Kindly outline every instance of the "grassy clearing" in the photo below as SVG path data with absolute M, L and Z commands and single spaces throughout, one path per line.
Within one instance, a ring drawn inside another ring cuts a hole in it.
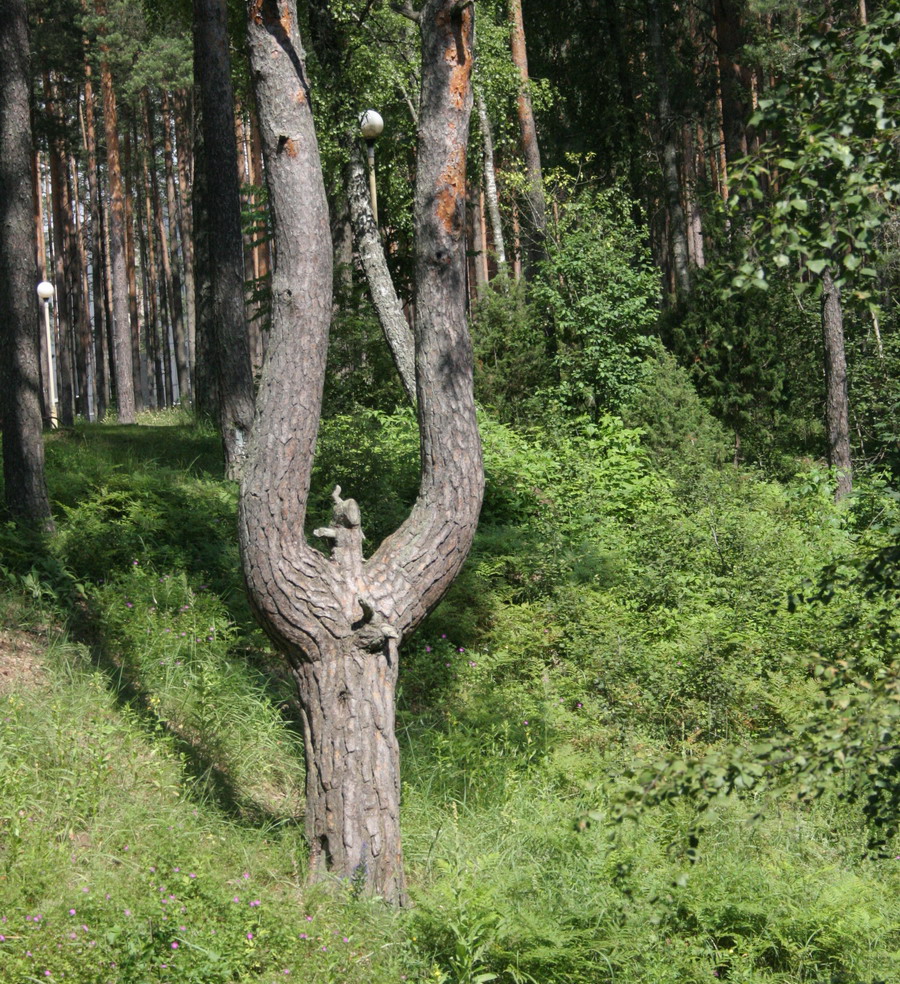
M 294 694 L 244 606 L 233 533 L 235 488 L 221 479 L 217 438 L 181 418 L 162 417 L 133 428 L 90 426 L 50 437 L 47 462 L 60 531 L 53 541 L 27 540 L 9 526 L 0 531 L 3 633 L 0 642 L 0 815 L 0 981 L 66 980 L 77 984 L 254 981 L 594 984 L 660 984 L 709 981 L 860 984 L 900 982 L 900 859 L 866 856 L 866 832 L 857 809 L 832 796 L 805 806 L 774 790 L 718 804 L 698 845 L 690 842 L 694 813 L 679 802 L 648 811 L 638 824 L 613 822 L 614 802 L 631 766 L 669 748 L 686 755 L 802 718 L 813 699 L 804 656 L 849 614 L 867 618 L 865 599 L 841 597 L 833 609 L 788 614 L 774 602 L 796 582 L 877 532 L 864 514 L 838 515 L 814 480 L 802 479 L 788 489 L 709 469 L 687 481 L 654 470 L 633 434 L 610 423 L 593 448 L 569 444 L 566 454 L 487 423 L 488 498 L 477 550 L 453 594 L 405 650 L 399 710 L 403 768 L 403 827 L 415 907 L 403 914 L 355 897 L 352 884 L 307 887 L 302 832 L 302 767 Z M 370 419 L 371 449 L 341 455 L 347 422 L 328 424 L 314 492 L 324 500 L 337 474 L 369 504 L 368 529 L 386 528 L 414 490 L 415 449 L 403 418 Z

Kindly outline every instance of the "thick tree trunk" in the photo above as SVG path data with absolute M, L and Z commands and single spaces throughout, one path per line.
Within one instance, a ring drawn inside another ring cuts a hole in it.
M 114 356 L 118 421 L 130 425 L 135 422 L 135 389 L 133 375 L 134 361 L 128 298 L 124 196 L 118 140 L 118 113 L 110 69 L 105 57 L 106 45 L 100 44 L 102 58 L 100 69 L 109 187 L 110 195 L 109 218 L 109 237 L 112 286 Z M 95 0 L 96 13 L 101 17 L 106 16 L 106 0 Z
M 511 39 L 512 60 L 520 76 L 520 83 L 517 105 L 527 182 L 526 192 L 528 236 L 526 247 L 526 277 L 530 278 L 534 275 L 538 263 L 546 257 L 546 202 L 544 193 L 541 160 L 533 109 L 529 88 L 529 76 L 521 0 L 509 0 L 509 15 L 512 26 Z
M 253 381 L 244 295 L 243 244 L 240 213 L 240 188 L 238 180 L 234 109 L 228 49 L 226 0 L 194 0 L 194 33 L 195 75 L 199 83 L 202 107 L 203 159 L 197 163 L 205 169 L 206 219 L 208 223 L 208 249 L 212 290 L 213 328 L 215 333 L 214 356 L 217 367 L 218 418 L 224 444 L 227 476 L 238 479 L 243 466 L 254 412 Z
M 29 44 L 25 0 L 0 0 L 0 425 L 3 435 L 2 447 L 5 503 L 10 513 L 28 523 L 49 526 L 51 514 L 44 475 L 44 452 L 41 423 L 40 385 L 39 310 L 35 291 L 37 280 L 37 255 L 33 209 L 33 158 L 31 130 Z
M 502 272 L 506 268 L 506 254 L 496 179 L 492 130 L 483 96 L 479 90 L 476 95 L 480 126 L 483 143 L 483 163 L 485 196 L 490 217 L 493 242 L 497 263 Z
M 393 284 L 372 211 L 365 170 L 355 136 L 349 135 L 345 142 L 348 155 L 345 170 L 345 182 L 352 226 L 358 252 L 382 329 L 407 396 L 414 405 L 416 398 L 414 337 L 404 314 L 402 305 Z
M 842 308 L 839 287 L 834 283 L 831 272 L 826 268 L 822 275 L 823 290 L 821 304 L 825 362 L 826 408 L 826 424 L 830 463 L 837 471 L 837 487 L 835 499 L 839 500 L 852 491 L 852 465 L 850 447 L 849 405 Z
M 239 531 L 247 589 L 261 623 L 292 663 L 302 705 L 307 753 L 307 825 L 313 878 L 328 869 L 395 903 L 406 899 L 398 821 L 399 763 L 393 728 L 393 704 L 399 641 L 436 605 L 457 574 L 473 539 L 484 486 L 472 388 L 472 358 L 465 317 L 465 157 L 470 109 L 473 9 L 450 0 L 428 0 L 421 13 L 423 68 L 416 197 L 417 261 L 416 365 L 422 468 L 420 494 L 406 522 L 364 561 L 358 506 L 335 491 L 333 525 L 314 532 L 334 544 L 330 558 L 306 544 L 303 530 L 321 402 L 332 298 L 332 252 L 329 242 L 329 217 L 293 0 L 255 0 L 249 4 L 250 49 L 276 233 L 272 337 L 260 387 L 258 413 L 240 496 Z

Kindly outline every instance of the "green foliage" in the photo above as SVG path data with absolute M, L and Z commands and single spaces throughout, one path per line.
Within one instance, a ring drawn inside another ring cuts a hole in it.
M 507 984 L 680 984 L 721 978 L 758 984 L 894 980 L 900 918 L 897 862 L 863 857 L 873 820 L 893 806 L 896 715 L 896 501 L 885 476 L 861 481 L 853 498 L 835 507 L 823 471 L 807 465 L 783 486 L 721 463 L 722 435 L 671 360 L 656 355 L 644 361 L 627 422 L 610 415 L 524 431 L 481 415 L 488 483 L 482 522 L 474 553 L 452 594 L 401 652 L 397 724 L 402 752 L 404 842 L 415 908 L 399 915 L 354 899 L 351 885 L 305 886 L 304 843 L 297 817 L 302 786 L 296 706 L 275 656 L 268 652 L 241 604 L 233 543 L 234 489 L 220 481 L 216 436 L 158 417 L 138 427 L 86 426 L 49 438 L 49 477 L 60 531 L 55 540 L 20 541 L 14 526 L 0 531 L 7 622 L 65 617 L 86 642 L 78 645 L 52 631 L 40 638 L 41 673 L 0 697 L 0 921 L 0 961 L 13 980 L 50 974 L 79 984 L 303 980 Z M 312 505 L 325 516 L 334 483 L 359 499 L 372 542 L 394 526 L 416 494 L 418 450 L 411 413 L 365 410 L 324 421 Z M 638 773 L 664 761 L 685 767 L 653 772 L 639 825 L 614 823 Z M 786 605 L 787 595 L 831 589 L 829 603 Z M 0 663 L 10 639 L 0 632 Z
M 557 216 L 548 228 L 548 259 L 530 293 L 547 335 L 558 383 L 558 397 L 565 405 L 598 418 L 605 411 L 618 412 L 638 379 L 641 362 L 649 350 L 648 336 L 657 319 L 659 281 L 641 232 L 632 219 L 633 203 L 617 188 L 601 190 L 579 188 L 577 182 L 560 172 L 550 178 L 558 200 Z
M 473 337 L 477 361 L 476 391 L 480 400 L 508 420 L 552 419 L 555 415 L 589 414 L 596 422 L 605 413 L 619 413 L 636 389 L 643 361 L 653 349 L 649 336 L 658 318 L 659 283 L 641 232 L 631 216 L 633 205 L 619 188 L 596 189 L 561 170 L 552 175 L 547 190 L 557 199 L 547 241 L 548 258 L 525 294 L 525 285 L 499 276 L 485 289 L 473 313 Z
M 900 42 L 900 14 L 890 4 L 867 24 L 848 30 L 837 27 L 802 38 L 801 53 L 776 91 L 761 100 L 751 123 L 763 133 L 773 133 L 776 139 L 751 160 L 738 180 L 739 192 L 732 199 L 733 208 L 740 210 L 745 200 L 770 206 L 753 219 L 750 233 L 753 249 L 732 280 L 737 289 L 766 286 L 768 264 L 794 272 L 805 283 L 804 274 L 818 277 L 828 268 L 839 285 L 847 284 L 859 300 L 871 300 L 875 270 L 873 256 L 880 225 L 900 191 L 900 170 L 895 143 L 900 101 L 895 60 Z
M 818 311 L 799 305 L 790 285 L 780 273 L 769 280 L 769 290 L 723 296 L 718 281 L 722 270 L 731 269 L 732 253 L 726 253 L 707 271 L 697 271 L 690 300 L 682 307 L 666 313 L 660 325 L 663 339 L 687 369 L 699 393 L 707 400 L 715 415 L 733 433 L 732 442 L 739 442 L 734 455 L 758 463 L 780 477 L 791 474 L 795 457 L 802 455 L 816 456 L 822 444 L 824 405 L 820 371 L 822 342 Z

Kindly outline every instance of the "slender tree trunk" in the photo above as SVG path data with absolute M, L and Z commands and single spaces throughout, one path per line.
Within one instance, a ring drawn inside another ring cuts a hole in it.
M 176 162 L 178 185 L 178 215 L 181 245 L 183 250 L 186 325 L 188 357 L 191 374 L 191 394 L 194 399 L 193 388 L 196 370 L 196 327 L 197 321 L 194 264 L 193 215 L 190 191 L 193 181 L 193 100 L 188 92 L 180 91 L 173 94 L 174 126 L 177 151 Z
M 110 201 L 109 212 L 109 237 L 112 286 L 114 356 L 118 421 L 124 424 L 133 424 L 135 420 L 135 389 L 133 375 L 134 362 L 128 296 L 124 196 L 118 140 L 118 112 L 109 64 L 105 56 L 108 49 L 102 42 L 100 48 L 102 58 L 100 68 Z M 97 16 L 106 17 L 106 0 L 94 0 Z
M 244 462 L 254 411 L 253 382 L 244 294 L 243 247 L 240 213 L 240 187 L 238 182 L 234 111 L 228 45 L 226 0 L 194 0 L 194 33 L 195 75 L 199 82 L 202 105 L 203 159 L 200 163 L 205 167 L 205 193 L 207 197 L 208 244 L 212 291 L 213 323 L 215 334 L 214 353 L 218 368 L 218 419 L 225 449 L 226 471 L 229 477 L 238 479 Z
M 206 169 L 202 163 L 204 159 L 203 140 L 203 129 L 200 123 L 201 111 L 199 94 L 196 99 L 194 160 L 201 163 L 196 169 L 192 192 L 194 243 L 194 276 L 196 295 L 195 377 L 194 382 L 195 405 L 197 413 L 218 421 L 219 396 L 215 361 L 212 298 L 212 276 L 209 243 L 208 198 L 206 190 Z
M 37 281 L 37 249 L 32 207 L 34 198 L 30 97 L 31 79 L 26 5 L 24 0 L 0 0 L 0 424 L 3 433 L 2 448 L 5 504 L 12 515 L 28 523 L 53 528 L 44 474 L 44 452 L 41 424 L 38 302 L 35 292 Z
M 149 167 L 145 164 L 145 175 L 149 174 L 149 192 L 161 264 L 161 280 L 166 296 L 166 309 L 169 315 L 173 342 L 175 370 L 177 376 L 179 401 L 185 402 L 190 388 L 184 336 L 183 312 L 180 281 L 176 282 L 170 253 L 168 236 L 163 213 L 155 156 L 155 141 L 149 96 L 145 89 L 143 101 L 142 121 L 146 146 L 145 162 L 149 156 Z
M 347 135 L 346 146 L 348 154 L 345 172 L 345 182 L 352 226 L 360 259 L 381 326 L 406 393 L 414 406 L 416 398 L 414 338 L 393 284 L 372 210 L 365 171 L 355 135 Z
M 87 175 L 90 205 L 92 296 L 94 319 L 94 370 L 96 397 L 96 414 L 98 419 L 103 420 L 109 405 L 109 387 L 105 347 L 102 342 L 105 329 L 103 294 L 102 230 L 93 87 L 91 65 L 85 62 L 84 104 L 85 129 L 84 138 L 88 164 Z
M 69 208 L 66 173 L 65 154 L 59 134 L 62 130 L 59 91 L 46 71 L 43 76 L 49 114 L 57 124 L 58 130 L 50 140 L 49 153 L 49 168 L 50 172 L 54 278 L 57 292 L 55 301 L 58 329 L 56 344 L 56 367 L 58 382 L 59 418 L 64 427 L 74 424 L 74 391 L 71 356 L 71 304 L 68 294 L 67 265 L 66 260 L 69 255 L 68 231 L 69 227 Z
M 826 268 L 822 276 L 823 289 L 821 307 L 825 360 L 826 410 L 826 424 L 830 464 L 837 470 L 837 489 L 835 499 L 839 500 L 852 491 L 852 465 L 850 447 L 849 405 L 842 308 L 839 287 L 834 283 L 831 272 Z
M 650 16 L 649 20 L 651 51 L 656 67 L 659 122 L 663 154 L 663 177 L 669 222 L 669 237 L 671 245 L 671 255 L 677 296 L 687 296 L 691 287 L 686 220 L 681 200 L 681 183 L 678 164 L 678 150 L 676 144 L 676 127 L 671 108 L 667 59 L 662 43 L 661 20 L 659 5 L 660 0 L 650 0 Z
M 487 222 L 485 204 L 485 195 L 483 189 L 479 189 L 475 195 L 474 220 L 474 252 L 476 292 L 479 296 L 489 280 L 488 254 L 487 243 Z
M 478 91 L 476 95 L 480 126 L 483 142 L 483 164 L 485 196 L 490 217 L 494 250 L 499 268 L 502 272 L 506 266 L 506 254 L 497 187 L 492 130 L 482 92 Z
M 125 226 L 125 250 L 128 296 L 129 318 L 131 329 L 131 344 L 133 356 L 133 381 L 136 410 L 143 410 L 146 405 L 149 391 L 146 346 L 142 344 L 138 297 L 138 284 L 136 268 L 134 190 L 132 148 L 132 143 L 142 147 L 137 135 L 136 123 L 132 120 L 134 127 L 134 141 L 132 141 L 131 128 L 126 126 L 124 136 L 124 204 Z M 143 149 L 138 153 L 143 160 Z M 146 325 L 143 334 L 147 335 Z
M 75 349 L 75 364 L 78 387 L 78 398 L 77 409 L 86 420 L 90 420 L 96 403 L 91 392 L 92 375 L 91 371 L 92 335 L 90 313 L 90 294 L 88 276 L 86 215 L 88 210 L 83 207 L 76 160 L 72 157 L 70 166 L 74 220 L 73 239 L 74 277 L 77 281 L 77 292 L 78 316 L 76 320 Z
M 178 231 L 182 226 L 175 186 L 174 175 L 172 133 L 168 94 L 162 93 L 163 148 L 168 226 L 168 248 L 174 309 L 173 327 L 181 403 L 185 405 L 191 402 L 191 370 L 192 354 L 189 347 L 189 340 L 183 301 L 182 264 L 179 260 L 179 250 Z
M 44 239 L 44 218 L 42 180 L 42 168 L 40 152 L 35 150 L 32 159 L 33 210 L 37 248 L 37 275 L 40 281 L 46 280 L 48 274 L 46 250 Z M 40 330 L 39 336 L 42 418 L 45 426 L 51 427 L 56 419 L 56 408 L 51 406 L 50 374 L 53 370 L 52 354 L 46 330 Z
M 154 349 L 157 366 L 156 371 L 161 377 L 164 387 L 159 393 L 164 396 L 164 406 L 174 406 L 176 399 L 173 371 L 173 360 L 169 342 L 169 329 L 170 317 L 164 272 L 159 259 L 158 226 L 154 219 L 154 206 L 146 140 L 142 144 L 140 156 L 143 215 L 147 262 L 145 282 L 151 297 L 150 311 L 153 317 L 152 341 L 148 344 Z
M 509 17 L 512 25 L 511 38 L 512 59 L 520 77 L 520 83 L 517 106 L 526 171 L 527 187 L 525 199 L 527 205 L 528 233 L 525 270 L 526 277 L 530 279 L 534 276 L 538 263 L 546 257 L 545 245 L 547 221 L 540 152 L 529 88 L 529 76 L 521 0 L 509 0 Z
M 450 0 L 427 0 L 421 12 L 423 78 L 416 192 L 416 364 L 422 469 L 420 493 L 408 519 L 364 561 L 358 505 L 335 489 L 332 525 L 314 532 L 334 544 L 330 558 L 306 544 L 303 531 L 322 393 L 332 299 L 332 253 L 329 242 L 329 215 L 315 136 L 293 0 L 255 0 L 249 6 L 250 51 L 275 220 L 276 256 L 272 337 L 260 387 L 258 416 L 240 496 L 240 540 L 248 592 L 262 624 L 291 661 L 301 700 L 307 763 L 307 826 L 313 878 L 330 870 L 393 902 L 405 901 L 405 888 L 399 827 L 399 755 L 394 729 L 394 699 L 399 641 L 437 604 L 459 570 L 471 543 L 481 502 L 483 475 L 472 391 L 472 358 L 465 317 L 465 157 L 470 109 L 473 9 Z
M 682 145 L 684 152 L 686 179 L 685 184 L 685 195 L 687 203 L 687 213 L 689 257 L 694 267 L 701 270 L 705 265 L 705 253 L 701 212 L 698 195 L 699 176 L 697 163 L 698 155 L 694 145 L 693 128 L 689 123 L 683 127 Z
M 725 155 L 729 166 L 748 153 L 748 137 L 747 128 L 751 112 L 751 95 L 752 71 L 743 64 L 742 49 L 744 42 L 740 10 L 735 0 L 712 0 L 712 10 L 715 33 L 720 85 Z

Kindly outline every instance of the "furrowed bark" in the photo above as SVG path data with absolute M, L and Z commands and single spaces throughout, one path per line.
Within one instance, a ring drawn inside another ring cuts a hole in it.
M 473 18 L 472 7 L 449 0 L 428 0 L 422 11 L 423 83 L 416 204 L 418 301 L 415 337 L 418 407 L 422 454 L 421 491 L 408 519 L 367 561 L 363 556 L 358 505 L 335 489 L 332 524 L 313 532 L 333 544 L 329 558 L 306 543 L 303 533 L 311 469 L 320 412 L 332 297 L 332 251 L 329 247 L 329 217 L 293 0 L 249 0 L 248 9 L 250 51 L 275 227 L 272 333 L 257 404 L 257 416 L 240 496 L 239 531 L 247 591 L 261 623 L 291 662 L 302 706 L 307 762 L 307 830 L 312 878 L 329 871 L 397 904 L 406 900 L 399 823 L 399 754 L 393 727 L 398 643 L 436 605 L 458 571 L 471 545 L 482 497 L 483 475 L 472 391 L 472 358 L 465 317 L 465 152 L 468 135 Z
M 225 450 L 227 477 L 238 479 L 245 460 L 254 411 L 253 381 L 244 294 L 243 243 L 240 215 L 240 187 L 238 178 L 234 112 L 227 30 L 227 5 L 225 0 L 194 0 L 195 71 L 199 81 L 203 135 L 203 159 L 197 163 L 205 169 L 206 219 L 208 223 L 208 255 L 213 307 L 214 353 L 217 369 L 218 420 Z
M 117 107 L 110 69 L 105 57 L 107 46 L 101 43 L 100 48 L 102 55 L 100 70 L 110 199 L 109 216 L 109 236 L 113 316 L 114 362 L 118 419 L 120 423 L 130 424 L 135 422 L 135 387 L 133 377 L 134 358 L 133 354 L 127 283 L 125 213 L 123 182 L 120 162 Z M 103 18 L 106 14 L 106 0 L 95 0 L 96 13 Z
M 358 252 L 380 323 L 405 391 L 414 406 L 416 399 L 414 335 L 408 324 L 391 278 L 371 207 L 365 171 L 356 139 L 349 135 L 344 143 L 348 156 L 345 171 L 345 182 L 352 226 Z
M 27 522 L 51 528 L 50 509 L 44 475 L 44 451 L 41 428 L 41 398 L 39 332 L 39 308 L 36 293 L 36 234 L 32 210 L 34 194 L 32 165 L 33 157 L 29 98 L 30 86 L 29 45 L 25 0 L 0 0 L 0 424 L 3 430 L 2 448 L 5 503 L 11 514 Z

